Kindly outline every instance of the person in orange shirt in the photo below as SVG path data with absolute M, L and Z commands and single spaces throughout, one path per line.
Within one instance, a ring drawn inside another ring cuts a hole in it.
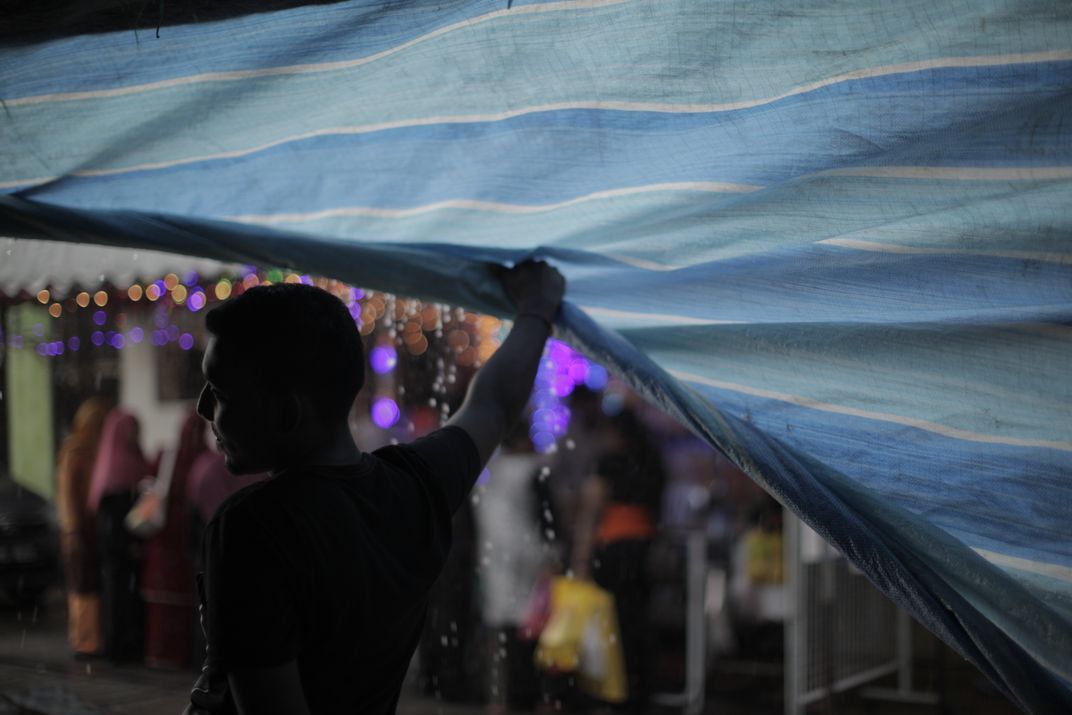
M 650 661 L 652 635 L 648 615 L 651 588 L 646 566 L 651 543 L 657 532 L 665 474 L 661 455 L 635 412 L 626 408 L 609 418 L 601 434 L 602 451 L 596 462 L 596 472 L 582 484 L 579 511 L 571 563 L 574 576 L 580 579 L 590 578 L 614 596 L 624 654 L 629 693 L 626 708 L 632 712 L 644 712 L 650 693 Z

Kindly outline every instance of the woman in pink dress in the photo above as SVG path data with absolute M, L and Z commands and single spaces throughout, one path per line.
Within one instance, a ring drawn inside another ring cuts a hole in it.
M 163 529 L 147 540 L 142 575 L 142 594 L 146 604 L 145 660 L 151 666 L 177 668 L 187 667 L 191 659 L 189 615 L 196 607 L 193 571 L 186 549 L 188 537 L 188 518 L 187 483 L 194 462 L 207 450 L 204 421 L 191 410 L 183 422 L 166 500 L 166 515 Z
M 95 517 L 101 581 L 101 618 L 105 654 L 115 662 L 142 660 L 144 634 L 143 607 L 139 591 L 139 581 L 142 543 L 125 528 L 124 519 L 136 501 L 138 484 L 154 471 L 142 453 L 139 442 L 140 427 L 135 416 L 116 408 L 106 418 L 90 485 L 88 504 L 90 513 Z

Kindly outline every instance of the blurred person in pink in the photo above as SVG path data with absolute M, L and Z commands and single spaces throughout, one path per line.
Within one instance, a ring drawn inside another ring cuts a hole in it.
M 105 655 L 115 662 L 141 660 L 143 652 L 144 611 L 139 589 L 142 543 L 125 528 L 124 519 L 137 499 L 139 483 L 154 471 L 143 455 L 139 442 L 140 425 L 133 415 L 117 408 L 111 411 L 106 418 L 90 485 L 88 501 L 89 511 L 95 516 L 101 584 L 101 616 Z
M 187 485 L 194 463 L 207 449 L 203 420 L 191 409 L 182 424 L 165 503 L 164 528 L 147 540 L 142 573 L 142 595 L 145 601 L 146 617 L 145 661 L 149 666 L 179 668 L 187 667 L 191 658 L 191 632 L 188 626 L 190 612 L 196 607 L 193 567 L 186 550 L 188 535 L 188 494 Z
M 61 535 L 61 545 L 67 594 L 69 643 L 76 656 L 98 655 L 102 648 L 99 582 L 94 519 L 88 505 L 88 494 L 104 423 L 110 408 L 105 398 L 93 397 L 82 403 L 75 415 L 71 432 L 63 442 L 57 462 L 57 509 Z
M 234 475 L 227 470 L 224 454 L 210 446 L 198 456 L 190 469 L 186 484 L 187 499 L 186 534 L 186 548 L 187 560 L 192 566 L 190 578 L 195 580 L 197 574 L 203 570 L 203 561 L 201 556 L 202 540 L 205 528 L 221 504 L 234 493 L 265 478 L 265 473 Z M 204 655 L 206 643 L 196 602 L 189 612 L 189 629 L 192 634 L 192 644 L 191 651 L 195 658 L 194 664 L 199 665 L 198 659 Z M 201 422 L 202 432 L 206 431 L 208 426 Z

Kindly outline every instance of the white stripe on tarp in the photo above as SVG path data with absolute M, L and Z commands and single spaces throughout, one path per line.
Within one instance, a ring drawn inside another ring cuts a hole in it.
M 826 170 L 814 176 L 844 176 L 882 178 L 927 179 L 969 181 L 1040 181 L 1072 179 L 1072 166 L 1020 167 L 954 167 L 932 166 L 878 166 L 876 167 L 848 167 Z
M 712 379 L 704 376 L 677 370 L 669 370 L 672 376 L 684 381 L 793 404 L 806 408 L 899 424 L 957 439 L 975 442 L 1023 447 L 1045 448 L 1068 452 L 1072 452 L 1072 443 L 1052 440 L 1032 439 L 986 434 L 960 429 L 929 421 L 890 413 L 867 410 L 824 402 L 811 398 Z
M 972 547 L 974 551 L 988 561 L 996 565 L 1015 569 L 1040 575 L 1072 583 L 1072 567 L 1047 562 L 1043 562 L 999 553 L 985 549 Z
M 952 247 L 934 248 L 875 242 L 849 238 L 830 238 L 815 242 L 819 244 L 831 245 L 863 251 L 898 254 L 921 255 L 947 255 L 1007 258 L 1018 260 L 1031 260 L 1064 264 L 1072 264 L 1072 254 L 1062 253 L 1027 251 L 1012 251 L 977 249 L 964 249 Z
M 580 305 L 579 307 L 591 316 L 609 319 L 622 319 L 636 322 L 649 323 L 661 326 L 680 325 L 723 325 L 740 324 L 741 321 L 701 318 L 671 314 L 650 313 L 607 308 L 598 306 Z
M 721 182 L 670 182 L 598 191 L 552 204 L 521 204 L 491 201 L 460 199 L 447 200 L 406 208 L 384 208 L 365 206 L 342 207 L 309 212 L 269 214 L 250 214 L 230 216 L 228 220 L 261 225 L 272 225 L 284 223 L 296 223 L 343 217 L 405 218 L 448 209 L 466 210 L 510 214 L 534 214 L 548 212 L 591 201 L 648 193 L 671 192 L 744 193 L 760 190 L 761 186 L 756 185 Z

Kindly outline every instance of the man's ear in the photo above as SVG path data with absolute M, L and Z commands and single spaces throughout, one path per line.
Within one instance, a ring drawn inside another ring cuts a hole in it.
M 305 415 L 305 406 L 303 401 L 299 395 L 292 391 L 289 391 L 283 396 L 280 404 L 279 425 L 279 429 L 282 434 L 294 434 L 299 428 Z

